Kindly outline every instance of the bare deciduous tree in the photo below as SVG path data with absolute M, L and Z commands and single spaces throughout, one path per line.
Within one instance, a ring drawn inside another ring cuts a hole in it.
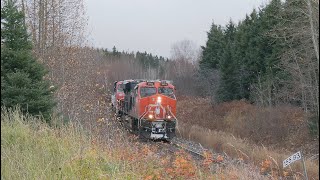
M 84 8 L 84 4 L 83 0 L 26 0 L 28 1 L 21 0 L 22 7 L 25 9 L 26 17 L 26 21 L 30 30 L 32 34 L 34 44 L 38 55 L 43 55 L 48 49 L 53 47 L 58 48 L 82 45 L 85 41 L 85 37 L 86 18 Z
M 197 46 L 193 41 L 189 40 L 184 40 L 174 43 L 171 47 L 171 58 L 175 63 L 174 62 L 175 71 L 179 74 L 177 75 L 187 74 L 188 72 L 192 72 L 195 67 L 196 67 L 198 61 L 199 61 L 201 50 L 200 52 L 200 47 L 197 47 Z M 189 66 L 192 65 L 194 66 Z
M 69 116 L 73 108 L 69 106 L 68 97 L 74 97 L 68 94 L 66 89 L 71 88 L 69 81 L 77 82 L 76 77 L 77 72 L 72 71 L 70 67 L 74 67 L 78 66 L 80 62 L 76 60 L 77 56 L 87 49 L 82 47 L 86 44 L 86 18 L 84 7 L 84 0 L 18 0 L 20 7 L 25 12 L 25 22 L 29 32 L 30 32 L 34 47 L 34 53 L 38 60 L 47 66 L 50 71 L 48 78 L 56 85 L 60 87 L 56 94 L 58 102 L 57 108 L 58 112 L 64 112 L 64 115 Z M 82 80 L 89 79 L 85 76 L 86 71 L 83 71 L 84 76 Z M 88 63 L 82 63 L 82 65 L 91 65 Z
M 291 1 L 286 1 L 284 11 L 279 17 L 283 23 L 275 30 L 273 34 L 275 38 L 281 38 L 287 46 L 287 48 L 281 57 L 282 68 L 292 76 L 280 84 L 283 84 L 282 93 L 278 93 L 278 98 L 282 101 L 287 101 L 295 102 L 302 106 L 306 112 L 310 111 L 318 117 L 319 117 L 319 46 L 318 42 L 319 36 L 319 0 L 289 0 Z
M 179 41 L 174 43 L 171 47 L 171 59 L 174 60 L 183 60 L 188 62 L 194 64 L 198 61 L 199 61 L 200 55 L 200 47 L 197 46 L 193 41 L 185 39 L 186 40 Z
M 168 77 L 173 80 L 177 88 L 179 95 L 198 96 L 207 97 L 211 97 L 213 104 L 215 101 L 215 93 L 217 89 L 219 83 L 220 77 L 219 72 L 215 70 L 205 69 L 199 69 L 199 61 L 201 57 L 201 48 L 199 47 L 193 42 L 189 40 L 183 40 L 177 42 L 172 45 L 171 50 L 171 62 L 167 64 L 166 71 Z

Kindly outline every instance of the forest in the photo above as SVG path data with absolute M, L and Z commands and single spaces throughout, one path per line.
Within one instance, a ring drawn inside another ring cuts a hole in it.
M 205 147 L 214 149 L 218 153 L 224 153 L 242 164 L 223 167 L 219 175 L 218 171 L 206 171 L 195 165 L 191 165 L 193 174 L 188 174 L 188 169 L 182 172 L 178 171 L 179 165 L 167 163 L 175 171 L 163 175 L 164 179 L 192 177 L 196 179 L 214 177 L 220 179 L 224 177 L 252 178 L 249 168 L 245 164 L 251 162 L 261 170 L 254 177 L 276 177 L 289 175 L 297 179 L 302 178 L 302 167 L 298 165 L 293 166 L 290 172 L 278 166 L 285 157 L 300 149 L 305 152 L 309 176 L 317 178 L 319 174 L 319 2 L 318 0 L 271 0 L 265 5 L 251 11 L 239 23 L 230 19 L 226 25 L 219 25 L 213 20 L 207 34 L 207 39 L 204 45 L 199 47 L 191 40 L 183 39 L 172 44 L 170 58 L 144 51 L 126 51 L 113 47 L 96 47 L 88 42 L 87 18 L 84 0 L 1 0 L 1 116 L 8 120 L 1 122 L 1 127 L 7 134 L 1 134 L 1 150 L 6 152 L 2 165 L 1 172 L 5 172 L 5 177 L 23 178 L 30 177 L 42 179 L 44 173 L 35 171 L 34 164 L 28 164 L 28 148 L 24 152 L 27 156 L 20 156 L 18 151 L 13 151 L 24 135 L 33 136 L 38 133 L 45 137 L 54 131 L 54 135 L 38 141 L 51 141 L 59 143 L 60 133 L 76 138 L 86 139 L 87 156 L 96 160 L 98 171 L 85 169 L 82 160 L 77 165 L 73 164 L 64 171 L 72 177 L 88 177 L 91 172 L 95 175 L 105 171 L 97 159 L 96 142 L 103 147 L 108 147 L 112 157 L 137 158 L 136 151 L 145 151 L 153 149 L 143 145 L 132 148 L 132 142 L 126 139 L 126 134 L 108 125 L 113 123 L 109 105 L 113 82 L 126 79 L 163 79 L 172 80 L 176 88 L 180 137 L 200 143 Z M 34 170 L 34 174 L 9 173 L 17 164 L 9 158 L 12 152 L 12 157 L 20 159 Z M 130 174 L 126 177 L 137 179 L 144 179 L 161 176 L 157 169 L 149 176 L 150 169 L 145 168 L 142 174 Z M 82 140 L 62 139 L 67 142 L 74 142 L 79 149 L 73 148 L 68 156 L 83 156 Z M 10 121 L 17 119 L 38 122 L 38 117 L 45 125 L 13 123 L 19 131 L 13 130 Z M 114 146 L 119 150 L 124 149 L 121 155 L 111 150 Z M 59 152 L 48 143 L 45 147 L 50 147 L 54 153 Z M 182 161 L 184 155 L 178 154 L 175 158 Z M 58 167 L 53 164 L 50 172 L 55 172 Z M 125 155 L 126 148 L 135 155 Z M 139 167 L 143 165 L 143 161 L 135 161 Z M 130 172 L 135 168 L 130 166 L 125 172 Z M 51 157 L 45 157 L 39 161 L 44 162 Z M 245 177 L 239 176 L 240 172 L 246 172 Z M 110 177 L 122 177 L 120 173 Z M 149 157 L 147 152 L 144 157 L 146 161 Z M 19 113 L 12 111 L 18 107 Z M 114 143 L 114 139 L 119 139 L 119 143 Z M 67 131 L 70 124 L 72 131 Z M 194 162 L 188 158 L 186 162 Z M 167 167 L 163 167 L 163 173 Z

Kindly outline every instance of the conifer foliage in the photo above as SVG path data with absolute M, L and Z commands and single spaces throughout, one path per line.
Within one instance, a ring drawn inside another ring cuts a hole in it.
M 50 115 L 55 104 L 53 100 L 53 89 L 49 87 L 49 82 L 43 79 L 47 72 L 42 64 L 38 63 L 32 55 L 32 44 L 29 38 L 26 27 L 24 23 L 24 13 L 17 8 L 16 1 L 12 0 L 6 0 L 1 9 L 1 106 L 12 107 L 19 105 L 22 111 L 26 113 L 27 112 L 33 115 L 41 115 L 45 117 L 48 122 Z
M 278 25 L 280 21 L 275 15 L 279 14 L 281 10 L 281 4 L 280 0 L 273 0 L 265 7 L 258 11 L 254 10 L 243 20 L 238 24 L 234 24 L 231 20 L 224 28 L 213 23 L 211 29 L 208 33 L 208 40 L 205 47 L 202 47 L 203 50 L 202 59 L 199 64 L 201 68 L 208 68 L 220 70 L 221 80 L 216 96 L 218 101 L 227 101 L 239 99 L 252 99 L 254 87 L 261 87 L 265 91 L 269 90 L 271 92 L 264 92 L 260 90 L 262 94 L 263 100 L 262 104 L 270 104 L 274 103 L 275 99 L 274 95 L 279 85 L 275 81 L 278 77 L 280 54 L 283 49 L 278 39 L 270 38 L 270 31 Z M 254 101 L 258 100 L 255 97 Z
M 216 101 L 220 102 L 244 99 L 263 106 L 275 106 L 281 104 L 289 104 L 303 108 L 305 112 L 309 112 L 312 114 L 311 123 L 312 129 L 319 129 L 318 123 L 319 115 L 319 5 L 319 1 L 305 0 L 271 0 L 267 5 L 251 12 L 245 19 L 236 24 L 231 21 L 224 27 L 212 24 L 211 29 L 208 33 L 208 39 L 203 49 L 200 65 L 201 70 L 208 69 L 219 71 L 220 81 L 218 85 L 218 90 L 214 92 L 211 91 Z

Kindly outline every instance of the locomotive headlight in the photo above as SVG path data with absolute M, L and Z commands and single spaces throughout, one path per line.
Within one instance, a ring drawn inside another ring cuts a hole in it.
M 170 118 L 173 116 L 169 115 L 167 117 L 168 119 L 172 119 Z
M 162 100 L 160 96 L 158 97 L 157 98 L 157 102 L 160 103 L 161 103 L 161 99 Z
M 148 117 L 149 119 L 153 119 L 153 115 L 151 114 L 149 114 Z

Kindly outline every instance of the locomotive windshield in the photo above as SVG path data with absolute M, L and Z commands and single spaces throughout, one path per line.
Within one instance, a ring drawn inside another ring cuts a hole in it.
M 117 92 L 124 92 L 123 87 L 124 87 L 123 84 L 119 84 L 117 90 Z
M 159 87 L 158 89 L 158 93 L 161 94 L 162 94 L 171 98 L 175 99 L 174 92 L 172 88 L 164 87 Z
M 140 92 L 141 98 L 151 96 L 156 94 L 156 88 L 154 87 L 142 87 L 140 90 Z
M 123 89 L 119 88 L 118 87 L 117 92 L 124 92 Z

